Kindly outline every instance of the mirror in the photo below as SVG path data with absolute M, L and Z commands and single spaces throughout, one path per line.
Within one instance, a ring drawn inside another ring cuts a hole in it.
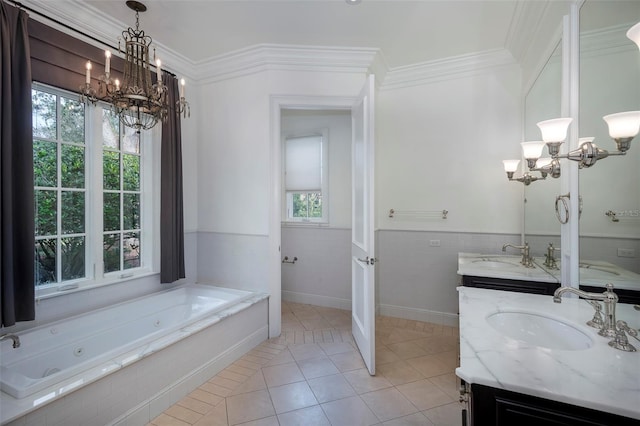
M 524 187 L 525 203 L 525 219 L 524 224 L 525 240 L 530 243 L 532 255 L 544 262 L 544 257 L 549 243 L 553 243 L 554 247 L 560 247 L 560 224 L 557 219 L 555 213 L 554 201 L 556 196 L 561 193 L 560 180 L 549 176 L 543 181 L 536 181 Z M 553 53 L 525 97 L 524 135 L 525 141 L 532 141 L 541 140 L 541 134 L 536 122 L 561 117 L 561 94 L 562 66 L 561 43 L 558 43 Z M 536 177 L 541 175 L 537 172 L 532 172 Z M 547 156 L 546 147 L 543 156 Z M 560 257 L 557 252 L 555 258 Z
M 612 156 L 598 161 L 593 167 L 580 169 L 579 184 L 583 205 L 583 211 L 580 221 L 580 285 L 602 285 L 611 281 L 616 288 L 634 287 L 640 291 L 640 138 L 636 137 L 631 143 L 631 149 L 623 156 Z M 616 145 L 609 136 L 607 126 L 602 117 L 607 114 L 640 109 L 640 53 L 637 46 L 626 37 L 627 30 L 640 21 L 640 4 L 637 0 L 608 2 L 592 0 L 587 0 L 580 9 L 580 92 L 579 137 L 595 137 L 594 142 L 601 148 L 611 151 L 616 151 Z

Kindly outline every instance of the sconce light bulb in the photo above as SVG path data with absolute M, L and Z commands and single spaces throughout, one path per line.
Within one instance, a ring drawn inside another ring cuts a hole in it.
M 634 138 L 640 130 L 640 111 L 626 111 L 628 112 L 623 112 L 604 116 L 603 118 L 608 125 L 610 137 L 614 139 Z
M 566 140 L 568 127 L 572 121 L 572 118 L 557 118 L 555 119 L 547 120 L 536 123 L 541 132 L 543 141 L 546 143 L 553 142 L 560 142 Z
M 640 50 L 640 22 L 639 22 L 629 29 L 626 34 L 628 38 L 634 42 L 638 47 Z

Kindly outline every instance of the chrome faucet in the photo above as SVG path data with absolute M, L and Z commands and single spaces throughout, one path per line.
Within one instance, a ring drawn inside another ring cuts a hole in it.
M 554 303 L 561 303 L 561 296 L 566 293 L 573 293 L 588 301 L 598 300 L 604 302 L 604 319 L 602 325 L 598 334 L 605 337 L 613 338 L 609 345 L 617 349 L 629 351 L 620 341 L 620 334 L 624 334 L 624 330 L 619 330 L 616 320 L 616 305 L 618 301 L 618 297 L 613 291 L 613 284 L 607 283 L 606 290 L 602 293 L 595 293 L 587 292 L 571 287 L 560 287 L 554 292 L 553 299 Z M 599 310 L 596 304 L 591 303 L 598 313 Z M 631 350 L 636 351 L 631 345 Z
M 552 243 L 549 243 L 545 257 L 545 262 L 543 263 L 545 267 L 547 267 L 551 269 L 559 269 L 556 260 L 554 256 L 554 252 L 557 250 L 560 250 L 560 248 L 555 248 Z
M 504 244 L 501 251 L 506 252 L 506 247 L 511 247 L 517 249 L 522 250 L 522 257 L 521 264 L 528 268 L 532 268 L 534 267 L 532 259 L 530 255 L 530 247 L 526 241 L 523 246 L 518 246 L 510 244 Z
M 18 336 L 14 334 L 3 334 L 5 335 L 0 335 L 0 341 L 7 339 L 11 339 L 13 342 L 13 348 L 17 348 L 20 347 L 20 340 Z

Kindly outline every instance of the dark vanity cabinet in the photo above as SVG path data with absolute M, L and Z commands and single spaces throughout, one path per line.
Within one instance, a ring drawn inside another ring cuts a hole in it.
M 518 393 L 476 384 L 471 384 L 471 388 L 469 426 L 545 426 L 576 425 L 623 426 L 640 425 L 640 421 L 630 418 L 591 409 Z
M 462 278 L 462 286 L 481 288 L 495 290 L 512 291 L 526 293 L 546 295 L 553 295 L 555 290 L 560 287 L 559 283 L 542 282 L 496 278 L 489 277 L 469 276 L 465 275 Z M 640 291 L 622 289 L 614 288 L 614 291 L 618 297 L 620 303 L 640 304 Z M 580 289 L 587 292 L 602 293 L 605 291 L 604 284 L 602 287 L 586 285 L 579 285 Z
M 554 291 L 561 286 L 557 283 L 516 280 L 499 278 L 472 276 L 463 275 L 462 282 L 463 286 L 497 290 L 510 291 L 546 295 L 553 295 Z

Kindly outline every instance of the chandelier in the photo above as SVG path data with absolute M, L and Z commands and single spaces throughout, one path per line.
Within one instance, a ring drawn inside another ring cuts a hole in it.
M 139 29 L 139 13 L 147 10 L 146 5 L 134 0 L 128 0 L 125 4 L 135 12 L 136 20 L 135 29 L 130 27 L 121 33 L 125 46 L 125 61 L 122 81 L 111 76 L 110 67 L 111 54 L 110 50 L 105 50 L 105 65 L 104 74 L 98 77 L 98 88 L 94 89 L 91 83 L 91 73 L 92 65 L 89 60 L 86 65 L 85 84 L 80 87 L 81 98 L 82 102 L 96 104 L 99 100 L 110 104 L 113 111 L 126 126 L 134 128 L 138 131 L 150 129 L 167 117 L 171 108 L 168 101 L 167 88 L 162 82 L 161 61 L 153 53 L 156 70 L 156 83 L 152 81 L 150 68 L 149 51 L 152 42 L 152 38 Z M 185 118 L 190 115 L 190 107 L 184 96 L 185 86 L 185 80 L 181 78 L 179 98 L 175 103 L 176 114 L 182 114 Z M 117 52 L 123 53 L 120 49 L 120 37 Z

